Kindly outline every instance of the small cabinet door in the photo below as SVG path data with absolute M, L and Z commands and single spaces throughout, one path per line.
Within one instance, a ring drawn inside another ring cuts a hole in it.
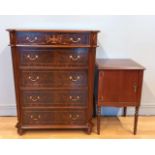
M 132 70 L 128 70 L 124 71 L 121 71 L 121 79 L 120 77 L 121 83 L 120 82 L 121 86 L 121 90 L 119 96 L 119 102 L 129 102 L 133 103 L 137 102 L 137 98 L 138 86 L 138 78 L 139 72 L 135 70 L 136 71 Z
M 138 71 L 124 70 L 105 70 L 99 72 L 98 97 L 98 103 L 103 105 L 112 106 L 131 106 L 137 104 L 138 86 L 138 79 L 139 73 Z

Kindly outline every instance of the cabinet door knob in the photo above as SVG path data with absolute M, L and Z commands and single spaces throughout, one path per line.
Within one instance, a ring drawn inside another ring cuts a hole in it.
M 72 61 L 76 61 L 80 59 L 80 56 L 78 55 L 75 57 L 74 58 L 71 54 L 69 57 Z
M 100 98 L 103 102 L 104 98 L 102 95 Z
M 78 81 L 80 78 L 80 76 L 76 76 L 75 79 L 73 76 L 69 76 L 69 79 L 74 82 Z
M 133 87 L 135 94 L 137 91 L 137 84 L 134 84 Z
M 74 43 L 80 42 L 81 40 L 81 38 L 73 39 L 75 38 L 70 38 L 69 40 Z
M 28 53 L 27 58 L 31 61 L 36 61 L 34 60 L 38 59 L 38 55 L 32 56 L 29 54 Z
M 39 76 L 34 77 L 34 78 L 31 76 L 30 76 L 27 78 L 33 82 L 37 82 L 35 81 L 39 80 Z

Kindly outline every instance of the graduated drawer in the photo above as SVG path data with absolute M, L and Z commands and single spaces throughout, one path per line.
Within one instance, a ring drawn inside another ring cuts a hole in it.
M 65 87 L 74 88 L 87 86 L 87 71 L 83 70 L 73 71 L 58 71 L 60 70 L 46 71 L 41 70 L 37 71 L 32 71 L 34 70 L 29 71 L 21 70 L 21 86 L 24 87 L 62 87 L 60 88 Z
M 21 91 L 21 104 L 25 106 L 26 107 L 37 107 L 42 106 L 46 107 L 51 106 L 57 106 L 61 107 L 68 106 L 86 106 L 87 102 L 87 91 L 83 90 L 57 90 L 43 91 L 39 90 L 37 91 L 32 90 L 30 91 Z
M 79 66 L 77 67 L 84 66 L 88 66 L 88 48 L 64 48 L 55 48 L 51 49 L 43 48 L 18 48 L 19 55 L 20 59 L 20 66 L 44 66 L 63 67 L 74 67 Z
M 78 33 L 72 32 L 74 33 L 52 32 L 16 32 L 16 44 L 28 44 L 32 45 L 36 44 L 45 45 L 86 45 L 90 44 L 90 33 L 88 32 Z
M 82 125 L 86 124 L 86 111 L 84 110 L 72 110 L 58 109 L 55 109 L 51 110 L 39 110 L 41 111 L 33 110 L 29 110 L 23 111 L 23 125 L 72 125 Z

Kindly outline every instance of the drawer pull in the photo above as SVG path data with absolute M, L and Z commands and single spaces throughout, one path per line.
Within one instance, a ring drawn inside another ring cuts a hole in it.
M 33 61 L 37 59 L 38 59 L 38 55 L 32 56 L 29 54 L 28 53 L 27 58 L 32 61 Z
M 77 101 L 81 98 L 78 96 L 77 96 L 74 98 L 73 96 L 69 96 L 69 99 L 73 101 Z
M 71 54 L 69 57 L 72 61 L 76 61 L 80 59 L 80 56 L 79 55 L 75 57 L 74 58 Z
M 39 80 L 39 76 L 36 76 L 36 78 L 31 78 L 33 77 L 29 76 L 28 79 L 34 82 L 38 80 Z
M 77 38 L 76 40 L 72 38 L 70 38 L 70 42 L 71 41 L 74 43 L 80 42 L 81 40 L 81 38 Z
M 39 115 L 34 117 L 32 114 L 31 116 L 29 117 L 35 121 L 37 121 L 42 117 Z
M 79 115 L 78 114 L 74 115 L 70 114 L 69 117 L 69 118 L 73 120 L 77 120 L 79 117 Z
M 69 79 L 74 82 L 78 81 L 80 78 L 80 76 L 78 76 L 74 78 L 73 76 L 69 76 Z
M 32 100 L 34 102 L 38 101 L 40 98 L 39 96 L 31 96 L 29 97 L 31 101 Z
M 31 39 L 30 37 L 26 37 L 26 40 L 32 43 L 38 40 L 38 39 L 39 38 L 35 37 Z

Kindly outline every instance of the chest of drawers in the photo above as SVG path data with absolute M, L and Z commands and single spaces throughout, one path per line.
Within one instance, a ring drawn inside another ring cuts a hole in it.
M 18 122 L 17 124 L 18 132 L 21 136 L 25 130 L 34 129 L 84 129 L 91 134 L 92 126 L 91 118 L 92 120 L 93 94 L 93 86 L 94 76 L 95 58 L 97 43 L 97 35 L 98 31 L 72 30 L 21 30 L 9 29 L 10 39 L 10 43 L 12 54 L 12 59 L 13 65 L 16 94 L 17 112 Z

